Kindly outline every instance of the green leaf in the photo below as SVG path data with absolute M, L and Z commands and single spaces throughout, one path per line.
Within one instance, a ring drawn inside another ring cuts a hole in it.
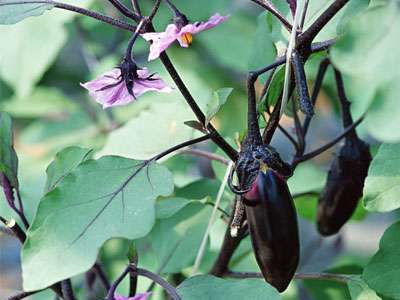
M 383 1 L 379 4 L 371 6 L 345 26 L 345 33 L 331 49 L 331 58 L 335 66 L 344 74 L 350 100 L 356 103 L 356 107 L 370 108 L 365 120 L 365 124 L 369 132 L 376 138 L 386 142 L 395 142 L 400 141 L 400 134 L 397 128 L 397 120 L 400 115 L 400 110 L 397 104 L 397 96 L 400 91 L 400 71 L 397 67 L 400 63 L 400 58 L 397 54 L 400 50 L 400 44 L 397 38 L 400 34 L 400 21 L 398 17 L 400 10 L 397 2 L 389 1 Z
M 82 163 L 70 173 L 50 192 L 41 199 L 35 218 L 28 232 L 26 241 L 22 251 L 22 265 L 24 290 L 34 290 L 43 288 L 63 279 L 79 274 L 90 268 L 96 260 L 98 250 L 105 241 L 113 237 L 132 239 L 143 237 L 151 230 L 155 219 L 154 201 L 158 195 L 167 196 L 172 192 L 173 186 L 172 176 L 166 168 L 153 162 L 144 167 L 143 162 L 119 157 L 108 156 L 97 160 L 88 160 Z
M 366 179 L 363 194 L 364 192 L 364 205 L 367 210 L 382 212 L 394 210 L 400 207 L 400 200 L 398 196 L 400 192 L 400 144 L 382 144 L 379 149 L 370 166 L 367 178 Z
M 168 198 L 166 199 L 160 199 L 156 204 L 156 218 L 159 219 L 164 219 L 172 217 L 175 214 L 186 206 L 192 202 L 192 201 L 188 200 L 184 198 Z
M 233 88 L 222 88 L 215 91 L 214 91 L 212 96 L 208 102 L 206 106 L 206 124 L 208 124 L 212 118 L 216 115 L 221 108 L 226 102 L 229 96 L 233 90 Z
M 20 98 L 14 97 L 0 106 L 4 110 L 16 117 L 21 118 L 27 118 L 44 117 L 58 115 L 66 112 L 66 111 L 70 112 L 76 110 L 77 106 L 57 89 L 55 88 L 37 87 L 29 97 L 25 98 Z
M 376 292 L 371 289 L 360 276 L 352 276 L 350 280 L 347 283 L 348 287 L 351 297 L 352 300 L 379 300 L 382 299 L 378 296 L 377 296 Z
M 212 208 L 197 201 L 186 200 L 187 204 L 169 218 L 158 219 L 156 224 L 150 234 L 145 239 L 141 240 L 138 247 L 139 251 L 139 257 L 146 255 L 151 247 L 158 263 L 158 267 L 162 273 L 176 273 L 187 267 L 191 266 L 194 262 L 203 235 L 206 229 L 208 221 Z M 168 202 L 170 200 L 161 200 L 164 201 Z
M 47 174 L 47 179 L 45 189 L 46 192 L 53 190 L 60 181 L 67 175 L 72 171 L 81 163 L 89 158 L 91 154 L 92 150 L 78 147 L 68 147 L 57 153 L 54 159 L 47 168 L 46 172 Z
M 47 10 L 53 9 L 54 5 L 50 3 L 28 3 L 31 1 L 11 0 L 0 0 L 0 24 L 14 24 L 28 17 L 33 16 L 38 16 L 42 14 Z
M 243 279 L 239 280 L 225 279 L 218 278 L 210 275 L 200 275 L 189 278 L 179 285 L 177 289 L 179 294 L 183 300 L 198 300 L 196 299 L 209 300 L 225 299 L 236 300 L 248 299 L 257 300 L 265 299 L 272 300 L 276 300 L 281 299 L 279 293 L 271 286 L 261 279 Z
M 18 159 L 15 151 L 13 145 L 13 140 L 12 121 L 11 116 L 4 112 L 0 112 L 0 172 L 4 173 L 9 181 L 12 187 L 18 187 L 18 179 L 17 175 L 18 169 Z
M 319 167 L 311 163 L 303 163 L 298 166 L 294 174 L 288 181 L 288 185 L 290 190 L 293 195 L 306 193 L 311 192 L 319 192 L 324 186 L 326 179 L 326 173 L 322 171 Z
M 64 24 L 72 19 L 77 14 L 61 10 L 51 10 L 44 16 L 40 18 L 29 18 L 19 23 L 12 26 L 0 26 L 0 36 L 2 41 L 8 41 L 0 43 L 1 62 L 0 77 L 9 85 L 14 89 L 17 97 L 22 98 L 29 96 L 35 85 L 54 61 L 59 52 L 67 40 L 67 32 Z M 93 0 L 66 0 L 67 3 L 76 3 L 83 8 Z
M 400 286 L 398 283 L 398 279 L 400 276 L 400 251 L 399 253 L 400 245 L 400 222 L 397 222 L 389 227 L 385 232 L 379 243 L 379 249 L 365 268 L 362 277 L 371 289 L 382 295 L 396 299 L 400 299 Z
M 174 100 L 172 101 L 154 102 L 149 109 L 141 112 L 137 117 L 132 119 L 122 127 L 112 132 L 109 136 L 107 143 L 98 155 L 117 155 L 140 159 L 147 159 L 175 145 L 188 140 L 193 136 L 193 129 L 186 126 L 183 122 L 193 117 L 192 113 L 183 102 Z
M 275 59 L 277 52 L 274 43 L 276 41 L 273 30 L 277 27 L 277 22 L 275 18 L 271 17 L 271 14 L 267 12 L 260 14 L 257 18 L 257 27 L 253 42 L 253 46 L 251 48 L 251 52 L 248 61 L 249 69 L 254 70 L 259 69 L 267 65 L 272 63 Z M 263 83 L 265 82 L 266 74 L 260 77 Z

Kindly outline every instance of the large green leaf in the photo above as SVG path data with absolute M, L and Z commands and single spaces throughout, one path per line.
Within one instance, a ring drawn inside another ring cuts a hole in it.
M 288 185 L 290 190 L 292 194 L 302 194 L 310 192 L 319 192 L 323 187 L 325 183 L 326 179 L 326 173 L 322 171 L 319 167 L 311 163 L 305 163 L 298 166 L 295 171 L 293 176 L 288 180 Z
M 245 279 L 239 280 L 223 279 L 208 275 L 200 275 L 189 278 L 179 285 L 177 289 L 179 294 L 183 300 L 195 300 L 199 299 L 206 300 L 216 300 L 221 299 L 240 300 L 245 299 L 258 300 L 262 300 L 266 299 L 271 300 L 277 300 L 281 299 L 279 293 L 271 286 L 261 279 Z
M 400 232 L 400 222 L 397 222 L 388 228 L 381 239 L 380 242 L 378 251 L 367 265 L 364 270 L 362 277 L 368 285 L 370 287 L 377 292 L 382 295 L 396 299 L 400 299 L 400 286 L 398 282 L 400 275 L 400 238 L 399 240 Z
M 48 166 L 46 171 L 47 175 L 47 179 L 45 189 L 46 192 L 53 190 L 60 181 L 67 175 L 71 172 L 81 163 L 89 158 L 92 151 L 88 149 L 77 147 L 69 147 L 64 149 L 56 154 L 55 158 L 52 163 Z
M 29 18 L 20 23 L 10 26 L 0 26 L 0 37 L 2 41 L 8 41 L 0 43 L 0 77 L 14 89 L 18 98 L 22 98 L 26 97 L 31 93 L 34 86 L 41 78 L 43 74 L 53 62 L 67 39 L 67 32 L 63 25 L 76 15 L 74 13 L 58 10 L 50 10 L 45 16 L 38 18 Z M 77 0 L 67 0 L 66 3 L 77 3 L 81 6 L 85 6 L 92 1 L 90 0 L 81 1 Z
M 55 6 L 51 2 L 47 3 L 28 3 L 31 1 L 11 0 L 0 0 L 0 24 L 14 24 L 28 17 L 33 16 L 37 16 L 43 14 L 47 10 L 51 9 Z
M 348 287 L 351 297 L 352 300 L 381 300 L 381 299 L 376 293 L 376 292 L 371 289 L 360 276 L 352 276 L 350 280 L 347 283 Z
M 17 175 L 18 167 L 18 159 L 15 151 L 13 145 L 13 141 L 12 120 L 10 116 L 6 113 L 0 111 L 0 173 L 4 173 L 12 186 L 14 187 L 18 187 L 18 179 Z
M 138 116 L 127 123 L 122 127 L 116 130 L 111 133 L 106 144 L 98 155 L 118 155 L 140 159 L 147 159 L 179 143 L 187 140 L 191 138 L 194 130 L 183 124 L 184 122 L 193 118 L 192 113 L 182 101 L 170 101 L 156 102 L 151 105 L 149 109 L 144 111 Z
M 364 189 L 364 205 L 367 210 L 383 212 L 393 210 L 400 207 L 400 200 L 398 196 L 400 192 L 400 144 L 382 144 L 379 149 L 370 166 L 367 179 L 366 178 Z
M 25 290 L 41 289 L 58 281 L 81 273 L 90 268 L 95 261 L 98 250 L 105 241 L 113 237 L 119 237 L 131 239 L 139 238 L 147 234 L 153 226 L 155 217 L 154 204 L 155 198 L 160 195 L 166 196 L 172 192 L 173 187 L 172 176 L 166 168 L 155 163 L 151 163 L 142 169 L 143 162 L 117 157 L 109 156 L 96 160 L 88 160 L 80 164 L 75 170 L 70 173 L 50 192 L 42 198 L 32 225 L 28 232 L 27 240 L 23 247 L 22 256 L 23 282 Z
M 400 71 L 397 67 L 400 63 L 400 58 L 397 54 L 400 50 L 400 44 L 398 40 L 400 33 L 400 21 L 398 17 L 400 10 L 398 3 L 394 1 L 382 1 L 378 4 L 370 7 L 344 27 L 345 34 L 334 46 L 331 51 L 331 58 L 336 67 L 346 75 L 346 86 L 349 90 L 350 100 L 358 102 L 356 106 L 370 108 L 365 121 L 366 126 L 371 134 L 382 141 L 395 142 L 400 140 L 397 121 L 400 115 L 400 111 L 397 104 L 397 96 L 400 91 Z

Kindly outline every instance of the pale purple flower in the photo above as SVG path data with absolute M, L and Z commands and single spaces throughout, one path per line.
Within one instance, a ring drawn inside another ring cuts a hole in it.
M 166 92 L 171 92 L 172 88 L 166 85 L 164 81 L 157 75 L 153 74 L 149 74 L 147 68 L 137 69 L 135 77 L 133 80 L 132 93 L 129 92 L 126 82 L 121 74 L 121 68 L 115 68 L 103 74 L 97 78 L 81 85 L 89 91 L 90 96 L 94 98 L 98 103 L 102 104 L 103 108 L 108 108 L 108 107 L 125 105 L 135 100 L 139 96 L 149 91 Z
M 192 42 L 192 36 L 202 31 L 210 29 L 225 21 L 230 16 L 222 16 L 217 13 L 209 18 L 209 20 L 204 22 L 196 22 L 192 24 L 190 23 L 186 25 L 182 26 L 178 26 L 175 24 L 169 24 L 164 32 L 149 33 L 145 33 L 141 35 L 144 39 L 148 41 L 152 41 L 150 48 L 150 53 L 148 59 L 149 61 L 158 58 L 160 54 L 164 51 L 177 39 L 181 47 L 188 47 Z
M 117 300 L 146 300 L 150 297 L 151 293 L 152 292 L 146 292 L 144 293 L 140 293 L 136 295 L 133 297 L 126 297 L 118 294 L 114 296 L 114 299 Z

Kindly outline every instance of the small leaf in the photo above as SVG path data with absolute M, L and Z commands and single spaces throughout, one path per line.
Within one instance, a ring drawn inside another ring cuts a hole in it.
M 142 237 L 150 231 L 154 223 L 155 217 L 154 201 L 156 197 L 169 195 L 173 189 L 173 183 L 172 176 L 166 168 L 153 162 L 146 166 L 142 162 L 114 156 L 108 156 L 95 160 L 88 160 L 82 163 L 65 177 L 55 188 L 41 199 L 35 218 L 28 232 L 26 241 L 22 251 L 22 262 L 24 290 L 35 290 L 44 288 L 56 282 L 83 272 L 89 269 L 96 260 L 98 250 L 106 240 L 115 237 L 134 239 Z
M 371 163 L 364 187 L 364 205 L 367 210 L 382 212 L 394 210 L 400 207 L 400 200 L 398 196 L 400 192 L 400 144 L 382 144 L 379 149 L 378 152 Z
M 200 275 L 189 278 L 179 285 L 177 289 L 179 294 L 183 300 L 195 300 L 199 299 L 206 300 L 227 299 L 231 300 L 254 299 L 260 299 L 277 300 L 281 299 L 279 293 L 271 286 L 263 280 L 259 279 L 244 279 L 240 280 L 224 279 L 219 278 L 209 275 Z
M 233 90 L 232 88 L 221 88 L 220 90 L 214 91 L 212 96 L 207 104 L 206 109 L 206 125 L 210 122 L 213 117 L 217 114 L 220 109 L 226 102 L 229 96 Z
M 377 296 L 376 292 L 371 289 L 360 276 L 352 276 L 350 280 L 347 283 L 348 287 L 351 297 L 352 300 L 379 300 L 382 299 L 378 296 Z
M 400 262 L 399 258 L 400 240 L 399 238 L 400 234 L 400 222 L 397 222 L 389 227 L 385 232 L 379 243 L 379 249 L 364 269 L 362 277 L 368 285 L 371 288 L 381 295 L 396 299 L 400 299 L 400 285 L 397 283 L 400 276 Z
M 47 10 L 53 9 L 54 5 L 49 0 L 48 3 L 38 3 L 34 1 L 24 0 L 23 1 L 19 0 L 0 0 L 0 24 L 14 24 L 28 17 L 34 16 L 38 16 L 42 14 Z M 32 1 L 34 3 L 28 3 Z
M 50 164 L 47 168 L 46 172 L 47 174 L 47 180 L 45 188 L 45 191 L 48 192 L 54 189 L 59 182 L 68 174 L 72 171 L 82 162 L 89 159 L 92 150 L 78 147 L 68 147 L 57 153 L 54 160 Z
M 207 133 L 207 131 L 203 125 L 198 121 L 194 120 L 189 120 L 191 121 L 185 121 L 184 124 L 203 133 Z
M 17 188 L 18 186 L 18 179 L 17 175 L 18 169 L 18 159 L 15 151 L 13 145 L 12 118 L 6 113 L 0 111 L 0 172 L 4 173 L 10 182 L 11 186 Z

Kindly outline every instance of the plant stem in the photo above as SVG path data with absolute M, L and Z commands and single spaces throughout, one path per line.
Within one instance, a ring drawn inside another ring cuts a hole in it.
M 105 289 L 108 291 L 110 288 L 110 283 L 103 269 L 100 264 L 101 263 L 96 262 L 93 267 L 93 268 L 98 276 Z
M 209 122 L 206 126 L 206 118 L 200 108 L 197 104 L 184 83 L 180 77 L 172 63 L 169 58 L 165 52 L 160 54 L 160 59 L 173 80 L 188 104 L 196 116 L 198 120 L 203 126 L 207 128 L 208 132 L 211 134 L 211 138 L 215 144 L 216 144 L 229 156 L 231 160 L 236 161 L 238 155 L 237 151 L 228 144 L 225 140 Z M 154 27 L 150 24 L 149 26 L 151 31 L 154 31 Z
M 353 119 L 351 115 L 350 108 L 350 103 L 346 95 L 342 76 L 340 72 L 335 68 L 334 70 L 338 97 L 340 101 L 342 116 L 343 127 L 345 128 L 351 126 L 353 123 Z M 355 129 L 349 133 L 348 137 L 353 138 L 357 138 L 357 135 Z
M 291 29 L 292 31 L 292 26 L 289 22 L 275 6 L 268 0 L 250 0 L 253 2 L 257 4 L 262 7 L 268 11 L 278 19 L 290 33 Z
M 311 103 L 309 94 L 308 89 L 306 76 L 304 68 L 304 63 L 303 58 L 297 51 L 293 51 L 292 59 L 292 63 L 294 74 L 295 81 L 299 97 L 300 109 L 306 116 L 312 116 L 314 113 L 313 107 Z
M 359 119 L 350 126 L 345 129 L 343 133 L 338 136 L 328 143 L 321 147 L 315 150 L 303 155 L 300 157 L 294 159 L 292 163 L 292 168 L 294 168 L 300 163 L 308 160 L 314 158 L 314 157 L 319 155 L 325 151 L 333 146 L 350 133 L 353 132 L 356 127 L 363 121 L 364 117 L 364 115 L 362 115 Z
M 132 6 L 135 12 L 140 16 L 142 15 L 141 12 L 140 5 L 139 7 L 138 0 L 131 0 L 132 4 Z
M 181 300 L 180 296 L 177 293 L 176 289 L 161 277 L 160 276 L 145 269 L 137 268 L 135 264 L 129 264 L 122 273 L 117 279 L 111 286 L 106 296 L 106 300 L 114 300 L 115 291 L 118 286 L 127 275 L 131 272 L 136 273 L 136 274 L 150 279 L 162 286 L 173 300 Z
M 76 300 L 72 287 L 70 279 L 66 279 L 66 280 L 61 281 L 61 288 L 64 300 Z
M 326 273 L 297 273 L 294 275 L 294 279 L 303 280 L 317 280 L 332 281 L 346 284 L 350 279 L 352 277 L 349 275 L 340 274 Z M 230 271 L 225 274 L 228 277 L 236 278 L 240 279 L 247 278 L 263 278 L 263 274 L 256 272 L 234 272 Z
M 335 0 L 317 19 L 304 33 L 300 35 L 297 42 L 299 46 L 307 46 L 305 45 L 310 44 L 313 40 L 322 29 L 336 14 L 349 0 Z
M 173 300 L 181 300 L 181 298 L 178 294 L 175 287 L 174 287 L 161 277 L 158 275 L 147 270 L 139 268 L 135 270 L 138 275 L 149 278 L 150 279 L 157 283 L 162 287 L 164 288 L 164 289 Z
M 314 84 L 313 91 L 311 97 L 311 102 L 313 106 L 315 106 L 318 95 L 322 86 L 323 80 L 330 62 L 331 61 L 327 58 L 326 58 L 321 61 L 318 71 Z M 306 116 L 303 126 L 303 134 L 306 135 L 308 131 L 312 116 Z
M 107 0 L 125 16 L 137 22 L 139 22 L 141 18 L 140 16 L 134 13 L 124 5 L 121 1 L 117 0 Z
M 214 153 L 198 149 L 185 149 L 180 151 L 182 152 L 180 153 L 187 154 L 205 158 L 209 160 L 217 161 L 223 164 L 228 165 L 229 161 L 222 156 L 215 154 Z
M 247 226 L 243 226 L 240 228 L 236 237 L 231 237 L 230 226 L 227 226 L 222 246 L 217 258 L 210 272 L 214 276 L 222 277 L 226 273 L 228 269 L 229 262 L 240 243 L 247 229 Z M 230 219 L 229 224 L 231 224 L 234 217 L 234 213 L 232 213 Z M 236 202 L 240 200 L 235 196 L 234 207 L 236 207 Z
M 36 291 L 26 292 L 22 292 L 13 296 L 12 296 L 6 299 L 9 300 L 20 300 L 35 294 L 40 292 L 44 290 L 38 290 Z
M 230 162 L 227 168 L 226 169 L 225 175 L 219 188 L 214 206 L 210 217 L 208 223 L 207 227 L 204 234 L 197 254 L 193 268 L 192 274 L 194 275 L 197 274 L 199 268 L 203 257 L 204 256 L 205 248 L 207 244 L 208 237 L 211 230 L 213 224 L 217 215 L 218 208 L 220 204 L 230 173 L 233 167 L 233 162 Z

